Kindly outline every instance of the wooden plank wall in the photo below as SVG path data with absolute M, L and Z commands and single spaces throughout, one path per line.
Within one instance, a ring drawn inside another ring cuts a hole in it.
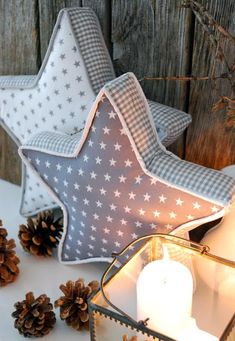
M 219 169 L 231 164 L 235 164 L 235 128 L 227 128 L 224 123 L 225 119 L 225 112 L 221 111 L 216 113 L 211 113 L 211 107 L 218 99 L 219 95 L 229 96 L 235 99 L 235 88 L 232 89 L 228 80 L 220 80 L 216 82 L 192 82 L 190 89 L 189 110 L 193 117 L 193 123 L 188 130 L 186 150 L 186 159 L 212 168 Z M 201 25 L 196 22 L 195 28 L 193 49 L 192 72 L 195 75 L 207 75 L 211 74 L 214 62 L 216 62 L 216 73 L 221 74 L 228 71 L 225 64 L 215 59 L 215 48 L 211 48 L 205 33 L 203 31 Z M 202 3 L 207 6 L 209 11 L 217 21 L 227 30 L 235 36 L 235 0 L 219 0 L 209 1 L 203 0 Z M 230 65 L 235 62 L 235 46 L 226 40 L 223 46 L 223 50 L 229 58 Z
M 99 18 L 106 43 L 113 58 L 117 75 L 132 70 L 140 80 L 144 76 L 194 75 L 209 75 L 215 56 L 208 42 L 208 38 L 190 10 L 182 8 L 180 0 L 27 0 L 0 0 L 0 74 L 35 74 L 38 70 L 45 54 L 54 24 L 59 10 L 64 7 L 79 6 L 89 6 L 93 8 Z M 221 111 L 217 114 L 212 114 L 210 108 L 220 93 L 235 97 L 226 81 L 217 82 L 216 86 L 209 82 L 177 83 L 173 81 L 153 81 L 148 80 L 140 82 L 148 98 L 191 112 L 193 118 L 193 122 L 187 133 L 177 140 L 170 149 L 180 156 L 197 163 L 210 167 L 218 169 L 235 162 L 235 129 L 224 127 L 225 114 Z M 15 146 L 4 131 L 0 128 L 0 177 L 15 183 L 20 183 L 20 163 Z M 235 10 L 235 0 L 201 0 L 220 23 L 235 36 L 235 30 L 234 16 Z M 228 52 L 234 59 L 234 51 L 228 43 L 224 47 Z M 224 66 L 220 66 L 218 71 L 222 70 Z

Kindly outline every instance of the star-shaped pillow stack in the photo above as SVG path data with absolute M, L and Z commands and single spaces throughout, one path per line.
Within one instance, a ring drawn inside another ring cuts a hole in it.
M 113 67 L 103 39 L 96 15 L 90 8 L 72 8 L 62 10 L 59 14 L 43 64 L 37 76 L 0 76 L 0 104 L 1 108 L 0 123 L 13 139 L 18 146 L 24 143 L 33 134 L 44 130 L 57 131 L 73 134 L 82 130 L 90 108 L 95 96 L 106 82 L 115 78 Z M 191 116 L 183 112 L 149 100 L 152 115 L 160 137 L 165 146 L 169 145 L 178 137 L 191 121 Z M 22 177 L 22 196 L 20 213 L 25 216 L 33 215 L 42 210 L 54 207 L 56 204 L 28 169 L 23 168 Z
M 229 205 L 235 188 L 235 180 L 221 173 L 180 160 L 166 150 L 159 142 L 146 99 L 134 75 L 128 73 L 107 84 L 100 92 L 89 114 L 84 131 L 74 136 L 67 136 L 63 134 L 44 132 L 36 135 L 19 151 L 23 160 L 41 179 L 63 210 L 65 221 L 65 229 L 59 252 L 60 261 L 76 263 L 98 260 L 110 260 L 112 252 L 118 252 L 130 242 L 140 236 L 155 232 L 174 233 L 191 228 L 197 224 L 217 218 L 224 213 L 224 207 Z

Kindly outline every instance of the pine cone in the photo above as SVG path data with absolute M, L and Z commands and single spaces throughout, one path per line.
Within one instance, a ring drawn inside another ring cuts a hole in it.
M 27 225 L 20 225 L 19 232 L 18 237 L 19 235 L 20 242 L 24 249 L 26 251 L 38 256 L 51 256 L 54 248 L 56 248 L 58 244 L 62 234 L 63 228 L 63 223 L 62 218 L 55 220 L 54 215 L 52 211 L 45 211 L 39 213 L 35 219 L 29 218 L 27 220 Z
M 41 337 L 48 334 L 54 326 L 56 321 L 55 313 L 53 311 L 53 306 L 50 302 L 50 298 L 43 294 L 35 299 L 33 294 L 34 293 L 30 292 L 26 294 L 26 299 L 20 302 L 16 302 L 14 306 L 17 309 L 12 313 L 12 317 L 16 319 L 15 320 L 14 327 L 18 329 L 19 333 L 24 335 L 26 337 Z
M 138 341 L 138 340 L 137 336 L 133 336 L 129 339 L 127 335 L 123 335 L 122 340 L 123 341 Z
M 2 226 L 2 222 L 0 219 L 0 287 L 8 284 L 14 281 L 19 273 L 19 269 L 17 265 L 20 261 L 18 257 L 17 257 L 14 249 L 16 245 L 14 239 L 9 240 L 6 238 L 8 234 L 6 229 L 1 227 Z
M 77 330 L 84 329 L 82 328 L 89 329 L 89 323 L 88 304 L 87 302 L 89 297 L 92 293 L 98 289 L 99 283 L 96 281 L 92 281 L 86 287 L 83 279 L 79 279 L 75 282 L 69 281 L 64 285 L 60 285 L 60 290 L 65 294 L 57 300 L 55 302 L 55 308 L 60 307 L 60 316 L 62 320 L 65 320 L 68 325 Z

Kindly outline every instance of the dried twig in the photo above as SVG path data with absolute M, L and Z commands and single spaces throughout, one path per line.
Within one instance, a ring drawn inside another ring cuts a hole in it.
M 182 6 L 188 8 L 190 7 L 194 13 L 200 21 L 201 22 L 205 22 L 203 23 L 208 24 L 215 29 L 216 29 L 223 35 L 229 39 L 235 44 L 235 37 L 227 31 L 218 23 L 216 21 L 203 5 L 198 2 L 199 1 L 193 0 L 184 0 L 182 4 Z
M 217 112 L 221 110 L 226 110 L 226 113 L 227 117 L 225 123 L 227 127 L 231 127 L 235 126 L 235 100 L 225 96 L 220 96 L 220 97 L 219 101 L 214 104 L 212 108 L 212 112 Z
M 183 0 L 182 7 L 189 8 L 192 10 L 195 16 L 203 28 L 206 33 L 207 31 L 209 39 L 214 47 L 216 48 L 216 53 L 215 58 L 217 57 L 226 64 L 228 70 L 231 71 L 231 66 L 230 66 L 225 54 L 220 43 L 220 34 L 227 38 L 234 44 L 235 44 L 235 37 L 223 28 L 212 16 L 202 4 L 195 0 Z
M 212 80 L 214 81 L 220 79 L 229 79 L 233 77 L 232 74 L 233 73 L 225 73 L 218 76 L 169 76 L 163 77 L 165 76 L 159 77 L 148 77 L 146 76 L 142 78 L 139 80 L 140 82 L 144 80 L 162 80 L 169 81 L 167 80 L 185 81 L 189 81 L 208 80 Z
M 182 81 L 184 82 L 193 81 L 216 81 L 220 79 L 227 79 L 230 83 L 231 89 L 235 90 L 235 59 L 231 65 L 229 63 L 226 54 L 224 53 L 222 43 L 225 41 L 222 38 L 228 39 L 232 44 L 235 48 L 235 37 L 230 33 L 216 21 L 204 6 L 196 0 L 182 0 L 182 7 L 189 8 L 193 11 L 194 15 L 201 25 L 204 31 L 208 33 L 208 37 L 211 42 L 213 47 L 215 47 L 215 55 L 213 63 L 211 70 L 210 75 L 206 76 L 167 76 L 151 77 L 145 76 L 139 80 L 141 81 L 146 80 Z M 216 112 L 220 110 L 225 110 L 227 115 L 226 124 L 229 128 L 235 126 L 235 99 L 224 96 L 221 96 L 217 103 L 214 104 L 212 108 L 212 112 Z M 226 65 L 227 71 L 225 73 L 218 75 L 215 74 L 216 63 L 218 60 Z

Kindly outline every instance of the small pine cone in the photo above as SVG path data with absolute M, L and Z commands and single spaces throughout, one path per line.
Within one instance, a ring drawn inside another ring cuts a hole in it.
M 129 339 L 127 335 L 123 335 L 122 340 L 123 341 L 138 341 L 138 340 L 137 336 L 133 336 Z
M 99 286 L 99 282 L 95 281 L 90 282 L 86 287 L 83 279 L 79 279 L 75 282 L 69 281 L 64 285 L 60 285 L 60 290 L 65 294 L 55 301 L 55 308 L 60 307 L 60 319 L 65 320 L 68 325 L 77 330 L 84 329 L 82 328 L 89 329 L 88 299 L 92 293 L 96 291 Z
M 18 235 L 22 246 L 25 251 L 29 252 L 34 255 L 39 256 L 51 256 L 54 248 L 56 248 L 58 244 L 62 234 L 63 228 L 63 222 L 61 218 L 55 220 L 54 215 L 52 211 L 45 211 L 39 213 L 35 219 L 29 218 L 27 220 L 27 225 L 20 225 Z
M 48 334 L 54 326 L 56 321 L 55 313 L 53 311 L 53 306 L 50 302 L 50 298 L 43 294 L 35 299 L 33 294 L 34 293 L 30 292 L 26 294 L 26 299 L 20 302 L 16 302 L 14 306 L 16 310 L 12 313 L 12 317 L 15 318 L 14 327 L 18 329 L 19 333 L 27 337 L 41 337 Z
M 18 265 L 20 261 L 18 257 L 17 257 L 14 249 L 16 246 L 14 239 L 7 240 L 7 236 L 8 234 L 6 229 L 2 227 L 2 222 L 0 219 L 0 287 L 8 284 L 14 281 L 18 275 L 19 274 L 19 270 Z

